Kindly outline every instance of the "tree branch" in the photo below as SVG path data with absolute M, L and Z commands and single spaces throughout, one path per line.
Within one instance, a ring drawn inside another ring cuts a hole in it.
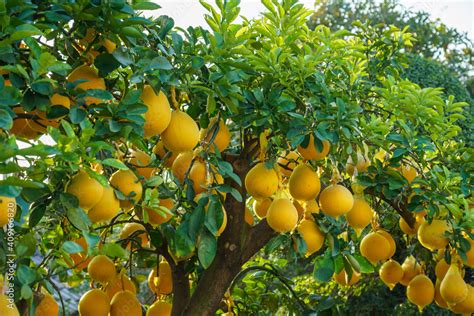
M 241 257 L 241 262 L 243 263 L 247 262 L 250 258 L 264 246 L 274 237 L 278 234 L 272 229 L 270 227 L 265 219 L 263 219 L 255 226 L 251 228 L 247 237 L 243 251 Z
M 385 197 L 383 193 L 381 192 L 376 192 L 372 189 L 371 188 L 367 188 L 364 192 L 375 197 L 378 197 L 393 208 L 405 221 L 411 228 L 414 228 L 416 221 L 415 217 L 412 212 L 411 212 L 406 209 L 406 205 L 401 205 Z

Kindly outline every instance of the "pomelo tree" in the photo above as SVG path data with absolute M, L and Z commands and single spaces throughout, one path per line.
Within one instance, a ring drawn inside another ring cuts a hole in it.
M 443 98 L 441 89 L 423 88 L 398 77 L 403 65 L 399 56 L 414 40 L 409 32 L 393 27 L 383 32 L 359 23 L 357 32 L 333 31 L 321 25 L 310 31 L 306 18 L 312 13 L 295 0 L 262 1 L 267 10 L 258 19 L 238 21 L 239 1 L 216 1 L 215 6 L 204 2 L 208 28 L 176 29 L 170 17 L 145 18 L 138 12 L 159 8 L 155 3 L 116 1 L 5 2 L 2 8 L 0 123 L 2 148 L 0 169 L 5 178 L 0 182 L 2 238 L 1 265 L 13 287 L 4 286 L 0 310 L 6 311 L 10 289 L 20 312 L 67 314 L 59 282 L 73 286 L 90 282 L 90 288 L 75 305 L 81 315 L 118 315 L 125 310 L 132 315 L 194 315 L 213 315 L 219 310 L 231 315 L 240 311 L 231 294 L 243 266 L 262 249 L 283 250 L 313 263 L 316 282 L 326 282 L 334 275 L 347 285 L 364 273 L 379 273 L 388 286 L 406 285 L 408 300 L 422 309 L 438 297 L 453 311 L 469 310 L 473 291 L 462 271 L 473 266 L 473 215 L 468 204 L 471 198 L 471 150 L 456 140 L 463 103 Z M 434 262 L 442 262 L 446 271 L 436 275 L 439 287 L 435 288 Z M 147 283 L 151 297 L 141 294 L 139 283 Z M 406 257 L 405 263 L 390 259 L 396 254 Z M 404 234 L 389 223 L 400 222 Z M 11 267 L 17 272 L 14 280 L 8 277 Z M 14 234 L 15 242 L 9 245 L 7 235 Z M 15 266 L 9 265 L 8 257 L 14 257 Z

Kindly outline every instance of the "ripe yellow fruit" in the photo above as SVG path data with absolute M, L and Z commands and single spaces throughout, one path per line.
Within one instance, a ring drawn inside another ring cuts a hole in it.
M 268 210 L 272 202 L 273 201 L 269 198 L 264 198 L 262 199 L 256 199 L 253 204 L 254 211 L 259 218 L 261 219 L 266 217 Z
M 437 263 L 435 267 L 435 272 L 436 276 L 439 280 L 443 280 L 450 266 L 451 265 L 447 263 L 444 258 L 441 258 Z
M 162 140 L 165 147 L 171 151 L 177 153 L 181 152 L 190 151 L 198 144 L 199 140 L 199 128 L 195 121 L 186 113 L 181 111 L 174 111 L 171 115 L 171 120 L 168 126 L 161 135 Z
M 53 296 L 48 293 L 44 293 L 43 297 L 37 306 L 35 312 L 35 316 L 57 316 L 59 313 L 59 308 L 58 304 L 54 298 Z
M 245 178 L 245 187 L 248 193 L 257 199 L 267 198 L 274 194 L 278 188 L 279 181 L 278 176 L 274 168 L 268 169 L 265 165 L 265 163 L 258 163 L 248 172 Z
M 415 217 L 415 223 L 413 228 L 408 225 L 405 220 L 401 217 L 400 216 L 399 224 L 401 231 L 408 235 L 411 236 L 417 235 L 418 230 L 420 226 L 425 220 L 424 216 L 420 214 L 416 214 Z
M 422 312 L 423 308 L 433 302 L 435 293 L 435 288 L 431 280 L 424 274 L 421 274 L 414 277 L 410 282 L 407 288 L 407 297 L 410 302 L 418 306 L 420 312 Z
M 298 226 L 297 230 L 304 240 L 306 244 L 307 248 L 306 256 L 309 256 L 321 249 L 324 243 L 325 237 L 316 223 L 310 220 L 303 219 Z
M 97 255 L 91 259 L 88 265 L 88 273 L 91 279 L 97 282 L 104 284 L 114 279 L 116 275 L 116 272 L 114 262 L 105 255 Z
M 155 301 L 149 308 L 146 314 L 146 316 L 170 316 L 172 311 L 172 304 L 164 301 Z
M 355 198 L 352 209 L 345 215 L 348 223 L 354 230 L 359 237 L 362 231 L 371 221 L 373 217 L 374 213 L 372 209 L 365 199 L 361 198 Z
M 196 195 L 197 194 L 201 193 L 206 190 L 205 189 L 207 182 L 207 168 L 204 162 L 199 159 L 196 159 L 192 165 L 192 166 L 189 172 L 189 179 L 192 181 L 193 185 L 193 189 Z
M 151 209 L 145 208 L 146 213 L 147 211 L 148 217 L 149 223 L 150 223 L 155 226 L 157 226 L 167 222 L 172 218 L 172 215 L 165 213 L 164 216 L 157 212 Z M 171 198 L 168 198 L 164 199 L 160 199 L 160 207 L 163 207 L 169 210 L 170 210 L 174 207 L 174 203 L 172 199 Z
M 254 224 L 254 219 L 253 215 L 248 207 L 246 207 L 245 210 L 244 219 L 247 224 L 251 226 L 255 225 Z
M 173 292 L 173 284 L 171 267 L 167 261 L 163 259 L 160 263 L 159 265 L 158 276 L 158 281 L 156 284 L 157 293 L 167 295 Z
M 142 185 L 139 180 L 137 176 L 130 170 L 118 170 L 111 176 L 109 181 L 111 185 L 122 193 L 122 194 L 128 198 L 125 200 L 120 200 L 120 204 L 123 209 L 128 210 L 141 199 L 143 190 Z
M 412 256 L 408 256 L 405 260 L 402 265 L 402 268 L 404 272 L 402 280 L 400 282 L 401 285 L 407 286 L 414 277 L 422 273 L 421 265 L 417 263 L 415 258 Z
M 147 106 L 147 110 L 144 115 L 145 120 L 144 127 L 144 134 L 146 138 L 156 136 L 160 134 L 169 126 L 171 119 L 171 110 L 169 102 L 165 94 L 161 90 L 158 95 L 154 92 L 153 88 L 149 85 L 145 85 L 141 95 L 142 102 Z
M 390 248 L 389 257 L 386 259 L 392 258 L 396 251 L 396 245 L 395 241 L 391 235 L 391 234 L 384 230 L 378 230 L 378 232 L 384 236 L 387 240 L 389 242 Z
M 266 219 L 269 226 L 275 231 L 280 233 L 284 233 L 292 231 L 295 228 L 298 221 L 298 213 L 295 206 L 289 199 L 283 198 L 278 198 L 273 201 L 270 206 L 268 210 Z
M 125 291 L 126 290 L 136 294 L 136 289 L 135 285 L 130 279 L 128 276 L 122 273 L 116 277 L 110 282 L 107 284 L 104 290 L 110 300 L 115 296 L 115 294 L 121 291 Z
M 314 138 L 313 134 L 310 134 L 310 138 L 309 143 L 307 147 L 302 147 L 300 144 L 297 148 L 297 149 L 299 153 L 304 159 L 309 160 L 319 160 L 324 158 L 328 155 L 330 148 L 330 143 L 326 140 L 322 141 L 323 146 L 322 151 L 318 150 L 314 143 Z
M 13 298 L 10 302 L 10 300 L 6 295 L 2 294 L 0 294 L 0 315 L 5 316 L 20 316 L 19 312 L 15 304 Z
M 315 199 L 319 193 L 320 189 L 320 180 L 317 174 L 313 171 L 311 167 L 306 164 L 299 164 L 293 171 L 289 179 L 289 191 L 293 198 L 304 201 L 309 200 Z
M 13 122 L 13 125 L 9 132 L 20 138 L 29 139 L 33 139 L 37 138 L 40 134 L 39 132 L 34 129 L 32 125 L 32 121 L 27 118 L 24 118 L 16 117 Z M 21 107 L 16 107 L 12 110 L 17 114 L 32 114 L 30 113 L 25 113 Z
M 392 291 L 395 286 L 398 283 L 402 280 L 404 273 L 404 272 L 401 266 L 398 262 L 391 259 L 390 259 L 383 264 L 380 269 L 379 274 L 380 278 Z
M 403 165 L 398 169 L 404 178 L 410 183 L 418 176 L 417 170 L 409 165 Z
M 162 141 L 160 139 L 160 141 L 156 143 L 152 150 L 155 155 L 162 160 L 164 160 L 163 162 L 166 167 L 170 168 L 175 160 L 179 153 L 173 153 L 167 150 L 164 146 Z
M 113 187 L 104 187 L 102 196 L 99 202 L 94 205 L 88 212 L 88 216 L 93 223 L 108 221 L 112 219 L 120 210 L 120 201 L 116 198 Z
M 142 316 L 141 304 L 133 293 L 128 291 L 121 291 L 116 293 L 111 301 L 110 310 L 110 316 L 125 316 L 123 315 L 132 316 Z
M 78 84 L 76 88 L 84 90 L 89 90 L 93 89 L 102 90 L 106 90 L 105 82 L 104 79 L 99 77 L 98 73 L 95 69 L 91 67 L 86 65 L 82 65 L 73 70 L 69 75 L 67 79 L 70 82 L 74 82 L 80 80 L 87 80 Z M 101 103 L 103 100 L 90 96 L 84 98 L 86 105 L 97 103 Z
M 435 294 L 434 298 L 435 302 L 438 306 L 442 308 L 447 309 L 449 308 L 447 304 L 442 297 L 440 293 L 440 287 L 441 281 L 438 279 L 437 278 L 435 285 Z
M 349 190 L 343 186 L 338 184 L 332 184 L 325 188 L 321 193 L 319 199 L 319 203 L 321 210 L 325 215 L 330 216 L 336 218 L 347 213 L 352 209 L 354 202 L 353 196 Z
M 468 284 L 467 286 L 468 288 L 468 293 L 465 299 L 459 303 L 453 305 L 449 305 L 450 309 L 454 312 L 459 314 L 468 315 L 472 315 L 474 312 L 474 287 Z
M 88 249 L 88 245 L 84 237 L 80 237 L 79 239 L 73 240 L 76 243 L 80 245 L 83 249 L 83 251 L 78 253 L 71 254 L 70 256 L 74 263 L 75 268 L 80 271 L 86 269 L 90 261 L 92 258 L 87 256 Z
M 220 153 L 222 152 L 229 146 L 231 137 L 230 131 L 224 121 L 220 119 L 219 124 L 216 124 L 216 118 L 212 118 L 210 122 L 208 128 L 201 130 L 200 135 L 200 140 L 210 145 L 208 147 L 211 152 L 215 152 L 215 147 L 216 145 Z M 209 144 L 212 139 L 213 138 L 212 144 Z
M 310 213 L 315 213 L 319 214 L 320 210 L 320 208 L 318 203 L 316 200 L 312 199 L 313 200 L 309 200 L 304 203 L 304 208 L 305 212 Z
M 143 176 L 146 179 L 150 178 L 154 173 L 155 172 L 155 168 L 151 167 L 147 167 L 150 165 L 151 161 L 151 157 L 146 153 L 142 151 L 136 150 L 137 151 L 132 151 L 128 160 L 128 162 L 132 165 L 139 175 Z
M 448 305 L 452 305 L 460 303 L 465 300 L 468 294 L 468 289 L 467 285 L 463 279 L 459 270 L 458 266 L 455 264 L 451 264 L 451 265 L 442 281 L 440 285 L 440 293 L 442 297 Z
M 352 158 L 350 155 L 346 164 L 346 170 L 351 176 L 355 173 L 354 172 L 356 168 L 358 174 L 368 171 L 367 170 L 370 165 L 371 164 L 369 159 L 362 154 L 361 152 L 357 152 L 357 161 L 358 162 L 354 163 Z
M 138 237 L 140 239 L 140 243 L 142 247 L 146 247 L 148 245 L 149 241 L 148 235 L 147 235 L 145 227 L 141 224 L 137 223 L 126 223 L 123 227 L 119 236 L 120 239 L 126 239 L 134 235 L 134 238 Z M 128 240 L 127 245 L 128 249 L 132 244 L 133 248 L 137 248 L 137 246 L 135 242 L 129 241 Z M 134 233 L 138 231 L 144 231 L 142 232 L 137 235 Z
M 97 289 L 92 289 L 85 293 L 81 298 L 79 302 L 78 310 L 80 316 L 108 316 L 110 309 L 110 300 L 106 293 L 101 290 Z
M 385 261 L 390 257 L 391 247 L 389 241 L 378 231 L 368 233 L 360 243 L 360 249 L 361 255 L 368 259 L 373 265 L 381 261 Z
M 290 151 L 286 153 L 285 153 L 277 159 L 277 164 L 280 171 L 284 176 L 289 177 L 291 176 L 292 172 L 297 165 L 301 159 L 297 152 L 295 151 Z
M 339 273 L 335 273 L 333 276 L 334 279 L 339 285 L 344 286 L 351 286 L 358 282 L 360 278 L 360 273 L 357 272 L 353 270 L 352 275 L 350 280 L 348 280 L 348 275 L 345 270 L 346 269 L 342 269 Z
M 158 294 L 156 286 L 157 286 L 158 280 L 157 272 L 157 268 L 156 267 L 152 269 L 151 269 L 149 274 L 148 276 L 147 283 L 149 288 L 153 293 Z
M 8 224 L 9 218 L 14 218 L 16 214 L 16 199 L 11 197 L 0 196 L 0 227 L 2 227 Z
M 103 194 L 104 188 L 98 181 L 92 178 L 85 171 L 81 170 L 72 178 L 67 187 L 66 192 L 76 196 L 79 202 L 80 207 L 87 211 L 97 204 L 101 199 Z
M 183 152 L 179 154 L 178 155 L 174 161 L 171 168 L 172 174 L 181 182 L 179 183 L 184 183 L 184 181 L 185 177 L 189 170 L 194 156 L 194 153 L 190 151 L 186 151 L 188 152 Z
M 431 251 L 445 248 L 448 244 L 449 240 L 445 235 L 445 233 L 451 231 L 451 228 L 448 222 L 444 220 L 438 220 L 436 219 L 431 222 L 432 223 L 426 222 L 420 225 L 417 235 L 420 244 Z

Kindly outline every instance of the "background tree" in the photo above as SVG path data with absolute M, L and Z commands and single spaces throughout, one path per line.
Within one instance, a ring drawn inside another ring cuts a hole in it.
M 349 278 L 360 273 L 373 276 L 380 265 L 359 249 L 362 236 L 378 235 L 382 226 L 394 236 L 378 237 L 382 249 L 399 261 L 413 253 L 433 280 L 433 262 L 442 258 L 467 271 L 462 284 L 468 288 L 473 224 L 469 206 L 472 163 L 456 137 L 461 129 L 456 123 L 465 104 L 443 96 L 441 89 L 423 88 L 401 77 L 403 49 L 412 45 L 412 34 L 395 26 L 383 31 L 361 23 L 353 34 L 344 30 L 333 32 L 323 25 L 311 30 L 306 25 L 310 12 L 295 0 L 263 1 L 267 10 L 261 18 L 236 23 L 240 1 L 216 1 L 215 7 L 202 1 L 211 32 L 201 28 L 177 29 L 166 15 L 146 20 L 138 12 L 159 7 L 151 2 L 23 2 L 7 1 L 2 16 L 0 118 L 2 131 L 1 172 L 9 176 L 0 182 L 1 210 L 5 215 L 15 201 L 18 205 L 14 230 L 17 242 L 13 248 L 2 238 L 1 271 L 8 270 L 6 256 L 14 250 L 17 262 L 14 289 L 18 307 L 24 312 L 47 308 L 66 309 L 58 282 L 75 285 L 89 281 L 92 288 L 79 301 L 79 312 L 86 316 L 90 305 L 114 316 L 121 307 L 138 316 L 143 310 L 172 309 L 172 315 L 213 315 L 219 310 L 238 313 L 253 312 L 258 305 L 242 305 L 246 288 L 237 293 L 247 271 L 260 271 L 276 277 L 280 293 L 292 293 L 296 303 L 288 306 L 290 312 L 303 313 L 330 308 L 327 297 L 299 297 L 275 266 L 289 261 L 277 260 L 279 253 L 312 264 L 316 281 L 323 284 L 344 269 Z M 443 257 L 392 229 L 401 217 L 412 227 L 419 216 L 443 222 L 450 228 L 439 233 L 445 252 Z M 344 213 L 352 209 L 355 195 L 370 204 L 370 225 L 351 227 L 342 215 L 332 189 L 345 195 Z M 264 247 L 269 259 L 257 259 L 258 269 L 245 265 Z M 252 205 L 267 198 L 270 206 L 257 214 Z M 296 164 L 295 173 L 302 181 L 287 180 Z M 53 293 L 61 300 L 61 307 L 50 298 Z M 318 197 L 320 180 L 325 197 Z M 139 284 L 149 283 L 145 294 Z M 300 182 L 312 188 L 308 194 Z M 290 151 L 294 158 L 284 161 Z

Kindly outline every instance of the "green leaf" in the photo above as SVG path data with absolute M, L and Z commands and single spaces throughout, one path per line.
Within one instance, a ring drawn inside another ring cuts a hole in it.
M 69 112 L 69 116 L 73 124 L 78 124 L 82 122 L 86 117 L 87 116 L 87 112 L 79 107 L 77 106 L 75 106 L 71 108 Z
M 33 269 L 25 265 L 20 265 L 17 271 L 17 275 L 16 275 L 18 280 L 21 284 L 25 284 L 27 285 L 33 283 L 36 279 L 37 275 L 36 270 Z
M 197 69 L 201 68 L 204 64 L 204 62 L 205 62 L 203 58 L 199 56 L 193 56 L 191 60 L 191 65 L 193 69 Z
M 30 299 L 33 295 L 33 292 L 29 285 L 25 284 L 23 284 L 21 288 L 21 298 L 25 299 L 26 300 Z
M 204 269 L 206 269 L 210 266 L 214 259 L 216 254 L 217 248 L 217 240 L 215 236 L 206 229 L 204 229 L 200 235 L 200 239 L 198 247 L 198 257 L 200 262 Z
M 120 62 L 113 58 L 113 55 L 107 53 L 103 53 L 96 57 L 94 61 L 94 65 L 98 68 L 100 77 L 105 77 L 112 72 L 120 67 Z
M 34 208 L 30 210 L 30 214 L 28 220 L 29 218 L 28 224 L 30 228 L 33 228 L 34 227 L 40 222 L 44 215 L 46 211 L 46 206 L 43 204 L 39 204 L 34 207 Z
M 315 262 L 313 274 L 313 277 L 319 282 L 326 282 L 330 281 L 335 271 L 334 266 L 334 261 L 329 252 L 327 251 L 323 257 L 318 258 Z
M 146 70 L 151 70 L 158 69 L 165 70 L 169 70 L 173 69 L 173 68 L 170 62 L 165 57 L 161 56 L 156 56 L 158 57 L 153 58 L 148 65 L 147 64 Z
M 13 120 L 10 114 L 10 113 L 3 109 L 0 109 L 0 129 L 3 129 L 8 130 L 12 128 L 13 124 Z
M 30 188 L 37 189 L 44 188 L 45 186 L 44 184 L 39 182 L 28 180 L 19 179 L 18 177 L 10 176 L 4 180 L 0 180 L 0 187 L 4 185 L 8 185 L 26 188 Z
M 34 255 L 36 251 L 37 241 L 35 237 L 33 232 L 31 232 L 24 235 L 17 241 L 15 250 L 18 257 L 24 257 L 32 256 Z
M 16 26 L 16 31 L 11 35 L 10 40 L 13 41 L 19 40 L 24 38 L 29 37 L 36 35 L 43 35 L 43 34 L 39 29 L 34 26 L 30 24 L 24 24 L 17 27 Z
M 109 166 L 122 170 L 129 170 L 129 169 L 124 163 L 119 160 L 111 158 L 109 158 L 102 160 L 101 164 Z
M 357 261 L 359 263 L 360 271 L 360 272 L 365 273 L 370 273 L 374 272 L 374 268 L 372 264 L 364 257 L 358 254 L 355 254 L 354 257 Z
M 64 242 L 61 248 L 66 252 L 69 254 L 79 253 L 85 251 L 80 245 L 75 242 L 71 241 L 68 241 Z
M 100 253 L 109 257 L 114 258 L 120 258 L 124 259 L 128 257 L 127 251 L 118 244 L 112 243 L 107 243 L 100 248 Z
M 138 3 L 132 5 L 132 6 L 134 10 L 155 10 L 161 8 L 161 6 L 155 3 L 151 2 L 140 2 Z

